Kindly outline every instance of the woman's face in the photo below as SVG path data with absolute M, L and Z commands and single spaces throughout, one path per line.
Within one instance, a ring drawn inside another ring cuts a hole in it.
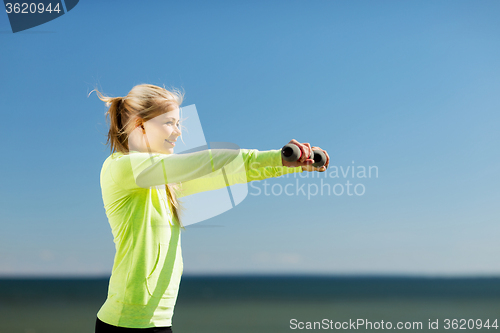
M 172 154 L 177 138 L 181 135 L 179 113 L 179 107 L 174 110 L 167 112 L 147 121 L 143 124 L 145 131 L 145 135 L 150 146 L 152 152 L 167 154 Z

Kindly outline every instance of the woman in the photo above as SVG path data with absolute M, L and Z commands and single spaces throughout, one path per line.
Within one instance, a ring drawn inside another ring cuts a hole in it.
M 280 176 L 287 173 L 310 171 L 325 171 L 329 162 L 327 153 L 327 163 L 321 168 L 312 167 L 313 160 L 305 158 L 314 147 L 292 140 L 303 152 L 301 159 L 295 162 L 282 161 L 281 150 L 262 151 L 243 149 L 238 151 L 223 149 L 213 149 L 185 154 L 174 154 L 175 141 L 181 136 L 179 110 L 183 97 L 182 93 L 148 84 L 136 85 L 125 97 L 106 97 L 96 90 L 99 97 L 109 108 L 106 114 L 110 120 L 108 139 L 112 153 L 103 164 L 100 177 L 104 205 L 114 238 L 116 253 L 109 283 L 107 299 L 97 314 L 95 332 L 172 332 L 172 318 L 183 268 L 180 237 L 180 229 L 185 230 L 180 219 L 181 205 L 177 199 L 190 194 L 217 189 L 229 185 Z M 224 167 L 224 182 L 220 181 L 220 170 Z

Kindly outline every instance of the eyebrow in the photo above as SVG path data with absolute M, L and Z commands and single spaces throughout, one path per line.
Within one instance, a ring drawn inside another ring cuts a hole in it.
M 181 121 L 176 119 L 178 118 L 172 117 L 168 117 L 165 119 L 170 119 L 168 118 L 173 119 L 179 121 Z

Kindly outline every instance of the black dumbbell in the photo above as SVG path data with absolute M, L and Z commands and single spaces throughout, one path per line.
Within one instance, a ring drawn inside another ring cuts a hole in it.
M 281 150 L 283 159 L 286 161 L 293 162 L 298 161 L 302 155 L 302 151 L 297 145 L 293 144 L 286 144 Z M 311 165 L 314 167 L 321 167 L 326 164 L 326 156 L 323 151 L 319 150 L 312 150 L 309 158 L 316 162 Z

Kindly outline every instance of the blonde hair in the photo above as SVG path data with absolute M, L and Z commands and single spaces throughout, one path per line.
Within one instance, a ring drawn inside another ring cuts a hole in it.
M 125 97 L 112 97 L 104 96 L 96 89 L 94 89 L 102 101 L 106 102 L 106 106 L 110 109 L 105 113 L 107 120 L 109 117 L 109 130 L 106 144 L 110 144 L 110 148 L 111 154 L 117 151 L 125 154 L 129 154 L 128 139 L 129 135 L 135 128 L 139 124 L 154 118 L 166 112 L 172 111 L 179 107 L 182 103 L 185 95 L 173 87 L 172 91 L 150 84 L 140 84 L 133 87 Z M 178 184 L 165 184 L 166 191 L 169 203 L 180 228 L 185 229 L 180 220 L 180 214 L 183 208 L 177 198 L 179 188 Z

